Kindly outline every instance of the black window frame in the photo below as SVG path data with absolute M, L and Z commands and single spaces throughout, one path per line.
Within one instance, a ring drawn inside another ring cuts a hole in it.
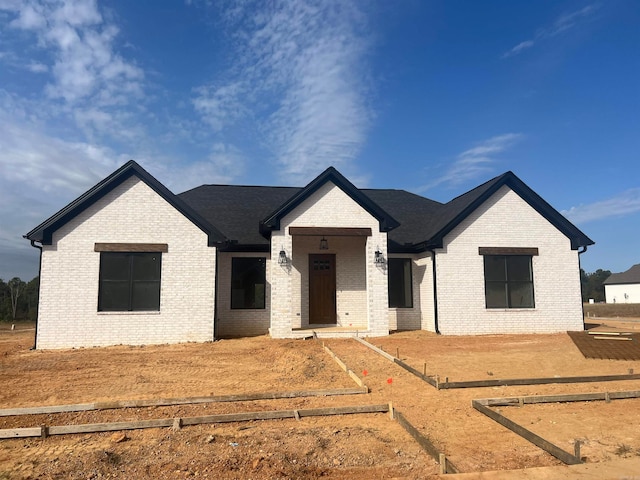
M 100 258 L 98 300 L 98 312 L 149 312 L 160 311 L 161 300 L 162 252 L 140 252 L 100 251 Z M 150 270 L 143 263 L 151 259 L 156 263 L 156 267 Z M 120 260 L 122 268 L 113 267 Z M 120 294 L 117 293 L 118 286 L 121 290 Z M 146 298 L 140 294 L 147 294 Z M 145 274 L 145 278 L 139 276 Z M 117 295 L 122 295 L 118 299 Z
M 388 304 L 389 308 L 413 308 L 414 301 L 413 294 L 413 277 L 412 272 L 413 266 L 413 262 L 411 258 L 402 257 L 404 258 L 388 258 Z M 407 304 L 407 292 L 409 301 Z M 399 278 L 402 281 L 395 281 Z M 398 289 L 397 294 L 394 289 Z M 400 274 L 396 273 L 401 270 Z
M 533 267 L 533 256 L 525 254 L 501 254 L 495 255 L 483 254 L 485 289 L 485 307 L 488 309 L 535 309 L 535 293 Z M 527 296 L 530 300 L 530 304 L 526 303 L 515 304 L 513 300 L 517 291 L 525 287 L 527 291 Z M 516 272 L 521 265 L 517 265 L 526 259 L 528 270 L 528 278 L 524 279 L 520 272 Z M 504 293 L 503 301 L 498 304 L 495 300 L 495 292 L 503 289 Z M 499 265 L 490 265 L 490 262 L 501 261 L 503 265 L 502 269 L 491 268 Z M 495 277 L 491 271 L 502 274 L 501 278 Z
M 231 271 L 230 306 L 231 310 L 262 310 L 266 309 L 266 257 L 232 257 L 231 262 Z M 260 291 L 259 285 L 262 285 L 260 296 Z

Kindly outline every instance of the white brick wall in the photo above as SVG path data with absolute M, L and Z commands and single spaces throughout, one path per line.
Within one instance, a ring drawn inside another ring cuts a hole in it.
M 207 235 L 136 177 L 132 177 L 54 233 L 52 245 L 42 247 L 41 285 L 37 345 L 41 349 L 120 344 L 156 344 L 189 341 L 207 341 L 213 339 L 215 248 L 207 247 Z M 112 313 L 97 312 L 100 254 L 93 251 L 96 242 L 113 243 L 168 243 L 168 253 L 162 253 L 161 292 L 160 312 Z
M 413 308 L 389 308 L 389 330 L 419 330 L 421 329 L 435 331 L 433 299 L 434 301 L 431 255 L 427 252 L 419 255 L 403 254 L 390 254 L 389 258 L 411 258 L 412 264 Z
M 576 250 L 571 250 L 569 240 L 508 187 L 504 186 L 486 202 L 445 237 L 444 248 L 436 250 L 438 313 L 439 331 L 444 334 L 545 333 L 583 329 L 578 254 Z M 485 309 L 485 302 L 483 257 L 478 253 L 478 247 L 538 247 L 539 255 L 532 258 L 534 282 L 535 309 Z
M 220 252 L 218 256 L 218 286 L 217 290 L 218 300 L 217 323 L 217 336 L 251 336 L 267 334 L 269 329 L 271 299 L 270 273 L 272 266 L 268 253 L 242 253 Z M 232 259 L 241 257 L 267 258 L 266 265 L 265 309 L 231 309 L 231 277 Z
M 379 232 L 379 222 L 334 184 L 329 181 L 281 220 L 281 230 L 272 232 L 271 247 L 272 258 L 277 258 L 278 253 L 283 247 L 292 261 L 287 267 L 275 264 L 271 270 L 271 323 L 270 332 L 273 337 L 280 338 L 291 336 L 292 329 L 308 324 L 308 253 L 336 253 L 337 308 L 339 324 L 345 326 L 367 325 L 371 336 L 388 335 L 387 280 L 386 270 L 374 265 L 373 261 L 375 249 L 387 253 L 387 234 Z M 373 234 L 365 240 L 351 237 L 328 237 L 330 250 L 321 252 L 318 248 L 320 237 L 296 237 L 295 241 L 287 230 L 291 227 L 346 227 L 371 228 Z

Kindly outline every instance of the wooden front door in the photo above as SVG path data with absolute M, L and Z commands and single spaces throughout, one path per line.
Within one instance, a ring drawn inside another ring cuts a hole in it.
M 336 324 L 336 286 L 335 255 L 331 254 L 309 254 L 309 324 Z

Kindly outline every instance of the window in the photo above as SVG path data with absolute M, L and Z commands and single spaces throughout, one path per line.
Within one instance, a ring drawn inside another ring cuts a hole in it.
M 231 301 L 231 309 L 265 309 L 266 261 L 264 257 L 259 258 L 232 258 Z
M 152 253 L 138 252 L 103 252 L 100 255 L 99 292 L 98 311 L 159 311 L 160 305 L 161 252 Z
M 484 261 L 486 308 L 534 308 L 534 294 L 532 268 L 532 257 L 528 255 L 484 255 Z
M 413 308 L 412 289 L 412 278 L 411 259 L 405 258 L 388 258 L 388 285 L 389 307 L 396 308 Z

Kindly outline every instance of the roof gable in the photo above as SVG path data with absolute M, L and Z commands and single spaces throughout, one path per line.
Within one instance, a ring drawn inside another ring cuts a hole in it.
M 380 232 L 388 232 L 399 226 L 399 222 L 392 217 L 364 193 L 356 187 L 350 182 L 333 167 L 329 167 L 305 187 L 285 202 L 276 210 L 263 220 L 260 224 L 260 230 L 263 235 L 268 235 L 271 231 L 280 229 L 280 222 L 282 218 L 291 212 L 320 188 L 327 183 L 331 182 L 339 188 L 362 208 L 378 220 Z
M 40 242 L 45 245 L 51 245 L 53 233 L 65 224 L 119 186 L 126 180 L 133 176 L 137 177 L 186 217 L 207 235 L 209 246 L 225 241 L 225 237 L 217 229 L 198 214 L 194 210 L 134 161 L 131 160 L 59 211 L 28 233 L 24 237 L 30 240 Z
M 425 243 L 427 248 L 437 248 L 442 247 L 444 237 L 494 194 L 503 186 L 507 186 L 517 194 L 535 210 L 561 232 L 570 239 L 572 249 L 577 249 L 582 246 L 594 245 L 594 242 L 517 177 L 513 172 L 509 171 L 452 200 L 446 204 L 435 224 L 435 231 Z

